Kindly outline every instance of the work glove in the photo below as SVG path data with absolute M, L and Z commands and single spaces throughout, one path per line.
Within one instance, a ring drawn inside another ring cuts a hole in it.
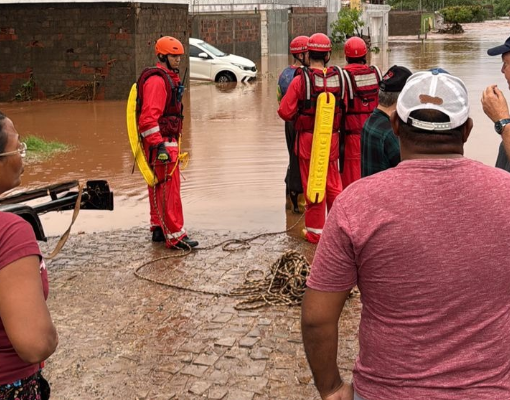
M 170 158 L 168 151 L 167 151 L 164 143 L 160 143 L 158 146 L 157 151 L 157 160 L 161 162 L 169 162 L 171 161 Z

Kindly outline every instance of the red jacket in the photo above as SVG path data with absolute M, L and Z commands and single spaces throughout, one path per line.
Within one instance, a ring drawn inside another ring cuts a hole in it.
M 144 137 L 144 141 L 151 146 L 155 146 L 164 141 L 160 131 L 160 127 L 158 121 L 164 113 L 166 104 L 167 96 L 173 93 L 167 93 L 166 85 L 162 77 L 155 75 L 147 79 L 144 85 L 143 92 L 143 98 L 142 107 L 138 122 L 139 133 Z M 175 72 L 169 70 L 160 63 L 157 63 L 157 67 L 163 69 L 172 79 L 177 88 L 180 83 L 180 76 Z
M 298 74 L 292 81 L 287 91 L 280 104 L 278 111 L 279 116 L 286 121 L 290 122 L 296 120 L 299 110 L 299 104 L 306 100 L 304 76 Z M 313 127 L 310 131 L 298 132 L 299 139 L 297 143 L 296 153 L 299 152 L 298 156 L 305 159 L 310 159 L 311 148 L 313 137 Z M 338 159 L 339 141 L 338 131 L 334 130 L 331 143 L 330 160 Z

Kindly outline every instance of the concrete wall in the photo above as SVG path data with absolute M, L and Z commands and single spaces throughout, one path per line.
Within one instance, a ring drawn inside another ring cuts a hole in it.
M 413 11 L 389 11 L 389 36 L 396 36 L 417 35 L 420 33 L 421 25 L 421 13 Z
M 251 12 L 245 13 L 209 14 L 196 14 L 190 17 L 191 23 L 191 37 L 202 39 L 225 52 L 245 57 L 254 60 L 260 59 L 261 53 L 261 18 L 260 13 Z
M 319 7 L 315 8 L 307 7 L 292 7 L 289 15 L 288 44 L 295 36 L 304 35 L 309 36 L 316 32 L 327 33 L 328 31 L 327 20 L 328 16 L 325 7 Z
M 155 64 L 154 43 L 162 35 L 176 36 L 187 46 L 187 5 L 123 3 L 62 3 L 47 4 L 0 4 L 0 101 L 12 100 L 32 74 L 35 85 L 34 98 L 86 98 L 94 95 L 94 99 L 125 99 L 129 90 L 142 68 Z M 185 59 L 183 70 L 187 67 Z
M 289 17 L 289 13 L 287 9 L 283 9 L 281 10 L 272 10 L 266 12 L 267 18 L 267 53 L 264 54 L 288 54 L 289 50 L 288 33 Z

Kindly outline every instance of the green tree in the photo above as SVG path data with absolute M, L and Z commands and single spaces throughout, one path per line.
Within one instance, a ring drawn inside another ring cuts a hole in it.
M 474 22 L 478 22 L 482 21 L 486 19 L 487 15 L 486 11 L 480 6 L 456 6 L 454 7 L 448 7 L 440 10 L 439 13 L 443 16 L 446 23 L 458 24 L 463 23 Z
M 364 21 L 361 19 L 362 15 L 362 11 L 361 10 L 346 8 L 342 8 L 338 13 L 338 19 L 330 25 L 332 29 L 332 41 L 335 43 L 343 43 L 348 37 L 355 36 L 361 36 L 361 29 L 364 25 Z
M 499 1 L 494 1 L 494 12 L 495 16 L 503 16 L 507 15 L 510 11 L 510 0 L 497 0 Z
M 482 7 L 478 6 L 456 6 L 452 7 L 448 7 L 440 10 L 439 13 L 443 16 L 446 23 L 450 25 L 443 33 L 463 33 L 464 31 L 460 23 L 466 23 L 476 21 L 483 21 L 486 17 L 486 12 Z

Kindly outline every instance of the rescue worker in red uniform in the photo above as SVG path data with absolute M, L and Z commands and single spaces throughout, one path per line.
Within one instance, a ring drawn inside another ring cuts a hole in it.
M 318 243 L 326 218 L 326 210 L 331 208 L 335 199 L 343 189 L 338 167 L 339 149 L 339 131 L 342 112 L 345 108 L 344 97 L 344 88 L 341 70 L 337 67 L 326 67 L 331 55 L 331 43 L 328 37 L 321 33 L 316 33 L 310 37 L 308 44 L 309 68 L 298 69 L 296 75 L 282 99 L 278 111 L 279 116 L 286 121 L 294 121 L 297 138 L 294 148 L 299 160 L 299 165 L 303 190 L 306 195 L 308 180 L 316 110 L 316 103 L 318 95 L 323 92 L 331 92 L 335 99 L 335 108 L 325 196 L 323 202 L 315 203 L 306 197 L 305 225 L 304 236 L 306 240 L 312 243 Z
M 295 213 L 300 213 L 300 205 L 302 210 L 305 203 L 303 193 L 297 157 L 293 151 L 296 136 L 293 122 L 285 122 L 285 134 L 287 147 L 289 155 L 289 162 L 285 179 L 286 186 L 287 208 L 291 209 Z M 283 70 L 278 79 L 277 92 L 277 97 L 278 103 L 280 103 L 296 73 L 297 69 L 308 64 L 307 50 L 309 36 L 296 36 L 290 43 L 289 50 L 293 57 L 294 62 Z
M 352 37 L 345 42 L 344 52 L 347 63 L 343 68 L 346 81 L 348 104 L 348 110 L 342 123 L 340 143 L 340 167 L 342 182 L 344 189 L 353 182 L 361 178 L 361 133 L 364 123 L 378 105 L 379 83 L 382 75 L 376 66 L 368 66 L 366 58 L 368 51 L 365 41 L 358 37 Z
M 184 88 L 180 80 L 178 67 L 185 48 L 180 41 L 170 36 L 166 36 L 161 38 L 156 42 L 155 51 L 159 61 L 156 67 L 148 68 L 143 71 L 137 83 L 139 115 L 138 122 L 138 130 L 141 135 L 146 158 L 153 169 L 158 180 L 157 184 L 153 187 L 148 186 L 150 209 L 150 220 L 153 242 L 166 242 L 167 247 L 173 247 L 187 249 L 197 246 L 198 242 L 189 238 L 184 228 L 184 221 L 180 191 L 179 148 L 182 123 L 182 96 Z

